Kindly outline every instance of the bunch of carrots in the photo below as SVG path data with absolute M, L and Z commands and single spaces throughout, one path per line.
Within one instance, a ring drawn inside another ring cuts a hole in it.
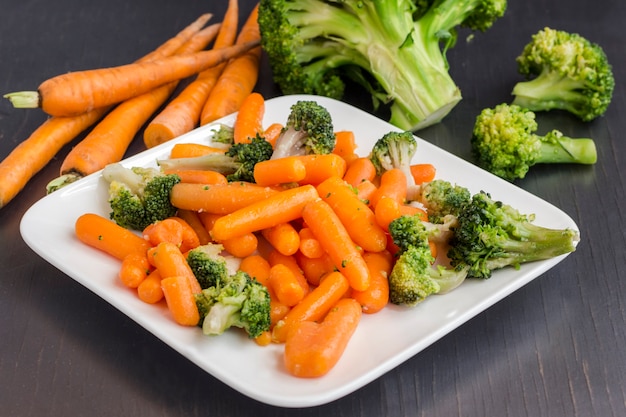
M 140 236 L 99 215 L 86 213 L 76 221 L 76 235 L 80 240 L 121 260 L 119 277 L 126 286 L 136 289 L 139 298 L 149 304 L 164 301 L 177 324 L 198 326 L 199 317 L 193 294 L 201 290 L 186 261 L 186 252 L 199 245 L 215 242 L 221 244 L 229 254 L 241 258 L 239 268 L 267 287 L 271 300 L 271 329 L 255 339 L 258 344 L 285 343 L 284 362 L 289 372 L 298 377 L 318 377 L 327 373 L 340 359 L 363 314 L 376 314 L 389 303 L 388 275 L 393 267 L 396 248 L 389 236 L 388 227 L 392 220 L 404 214 L 427 215 L 422 209 L 406 203 L 407 183 L 405 175 L 400 169 L 390 170 L 379 176 L 369 157 L 358 156 L 355 137 L 352 131 L 337 131 L 335 151 L 326 155 L 291 156 L 257 163 L 254 170 L 255 183 L 227 181 L 223 175 L 213 171 L 191 170 L 176 170 L 182 181 L 172 189 L 171 201 L 178 210 L 177 216 L 149 225 Z M 260 135 L 273 144 L 280 130 L 280 122 L 263 127 L 264 99 L 259 93 L 251 93 L 244 101 L 232 127 L 236 142 Z M 185 158 L 225 150 L 207 144 L 177 143 L 171 150 L 171 157 Z M 411 172 L 418 184 L 432 180 L 437 172 L 432 164 L 415 164 Z
M 243 100 L 256 86 L 261 50 L 256 6 L 239 30 L 239 10 L 237 0 L 230 0 L 222 22 L 204 27 L 213 15 L 204 13 L 175 36 L 136 62 L 123 66 L 67 73 L 44 81 L 36 91 L 5 94 L 15 107 L 24 108 L 38 107 L 51 116 L 0 163 L 0 208 L 8 204 L 45 165 L 66 145 L 90 128 L 90 132 L 71 150 L 62 163 L 59 179 L 50 183 L 49 192 L 101 169 L 108 164 L 120 161 L 131 143 L 148 121 L 143 137 L 146 148 L 150 148 L 238 110 Z M 185 88 L 169 102 L 161 112 L 155 114 L 172 96 L 180 82 L 187 78 L 191 79 Z

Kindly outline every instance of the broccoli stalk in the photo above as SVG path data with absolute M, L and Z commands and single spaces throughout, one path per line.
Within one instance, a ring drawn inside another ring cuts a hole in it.
M 140 231 L 152 223 L 162 220 L 175 215 L 178 210 L 171 204 L 170 197 L 171 191 L 174 185 L 180 182 L 180 177 L 176 175 L 166 175 L 161 171 L 155 168 L 149 168 L 137 167 L 127 168 L 118 163 L 108 165 L 103 169 L 102 176 L 109 184 L 109 203 L 111 208 L 110 217 L 118 224 L 123 227 Z
M 458 218 L 458 225 L 453 228 L 454 232 L 447 255 L 454 267 L 469 267 L 468 277 L 489 278 L 494 270 L 508 266 L 519 268 L 522 263 L 546 259 L 574 251 L 576 243 L 579 239 L 578 233 L 571 229 L 552 229 L 533 224 L 534 216 L 524 215 L 511 206 L 494 200 L 485 191 L 474 195 L 471 202 L 463 209 Z
M 456 44 L 458 27 L 467 27 L 473 30 L 486 31 L 505 12 L 507 0 L 436 0 L 418 3 L 413 0 L 380 0 L 376 1 L 346 0 L 339 2 L 328 0 L 260 0 L 259 23 L 262 45 L 268 56 L 274 79 L 285 94 L 315 94 L 341 99 L 345 89 L 345 80 L 351 80 L 362 85 L 371 95 L 375 107 L 390 103 L 391 123 L 404 130 L 417 130 L 438 122 L 446 116 L 461 99 L 461 92 L 449 73 L 446 51 Z
M 331 116 L 328 110 L 314 101 L 298 101 L 292 106 L 284 127 L 275 143 L 271 159 L 276 159 L 289 156 L 313 154 L 328 154 L 332 152 L 335 146 L 336 140 Z
M 559 130 L 554 130 L 543 136 L 535 134 L 538 126 L 535 113 L 517 105 L 504 103 L 492 108 L 485 109 L 477 116 L 471 140 L 473 152 L 479 165 L 485 169 L 509 181 L 513 181 L 518 178 L 524 178 L 531 166 L 540 163 L 563 163 L 594 164 L 597 160 L 597 154 L 594 141 L 589 138 L 572 138 L 565 136 Z
M 556 109 L 568 111 L 584 121 L 590 121 L 605 113 L 612 99 L 615 82 L 611 66 L 602 48 L 577 34 L 545 28 L 534 35 L 517 58 L 519 72 L 530 78 L 515 85 L 512 92 L 514 96 L 513 104 L 535 111 L 544 111 Z

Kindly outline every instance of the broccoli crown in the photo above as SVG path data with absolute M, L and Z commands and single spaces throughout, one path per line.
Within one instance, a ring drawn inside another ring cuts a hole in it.
M 558 109 L 568 111 L 584 121 L 589 121 L 605 113 L 612 99 L 615 82 L 612 68 L 604 51 L 599 45 L 591 42 L 578 34 L 546 28 L 534 35 L 517 58 L 519 72 L 531 79 L 516 84 L 513 89 L 514 103 L 534 111 L 538 111 Z
M 176 175 L 166 175 L 156 168 L 148 168 L 138 167 L 126 168 L 119 164 L 110 164 L 103 171 L 103 176 L 109 184 L 109 202 L 111 209 L 110 218 L 123 227 L 136 230 L 142 230 L 150 224 L 175 215 L 178 210 L 170 203 L 170 196 L 173 186 L 180 182 L 180 177 Z
M 471 194 L 469 190 L 463 186 L 457 185 L 445 180 L 439 179 L 422 184 L 421 188 L 419 201 L 423 204 L 427 211 L 429 221 L 436 223 L 441 223 L 447 215 L 458 216 L 463 207 L 471 201 Z
M 270 324 L 270 298 L 267 288 L 257 281 L 252 279 L 248 274 L 242 271 L 238 271 L 231 275 L 220 285 L 206 288 L 200 293 L 195 295 L 196 301 L 200 315 L 200 324 L 205 335 L 219 335 L 231 327 L 243 328 L 250 338 L 255 338 L 265 331 L 269 330 Z
M 401 252 L 408 250 L 411 247 L 423 247 L 429 249 L 428 240 L 428 232 L 419 215 L 403 215 L 391 221 L 388 228 L 390 236 L 395 244 Z
M 476 119 L 471 139 L 472 149 L 479 165 L 485 169 L 509 181 L 525 177 L 531 166 L 540 163 L 569 163 L 592 164 L 598 159 L 594 141 L 588 138 L 571 138 L 564 136 L 559 130 L 554 130 L 543 136 L 535 134 L 538 127 L 535 112 L 517 105 L 503 103 L 492 108 L 483 109 Z
M 370 93 L 375 107 L 382 103 L 390 105 L 392 123 L 404 130 L 416 130 L 440 121 L 461 99 L 460 91 L 448 72 L 447 50 L 455 44 L 457 36 L 456 28 L 462 26 L 481 31 L 488 29 L 506 10 L 507 0 L 380 0 L 376 1 L 346 0 L 340 2 L 329 0 L 261 0 L 259 7 L 259 22 L 262 46 L 268 56 L 274 79 L 285 94 L 314 94 L 342 99 L 347 81 L 358 83 Z
M 220 286 L 222 282 L 226 281 L 229 275 L 226 260 L 221 254 L 223 247 L 222 245 L 209 243 L 209 244 L 199 246 L 189 251 L 187 255 L 187 262 L 198 281 L 202 289 L 211 287 Z
M 291 106 L 290 112 L 284 127 L 275 143 L 273 153 L 271 158 L 275 159 L 288 156 L 314 154 L 329 154 L 334 150 L 336 139 L 331 115 L 325 107 L 314 101 L 300 100 Z
M 400 254 L 396 260 L 389 278 L 389 291 L 390 301 L 394 304 L 400 304 L 413 306 L 426 299 L 429 295 L 438 293 L 440 288 L 436 280 L 432 280 L 428 271 L 432 268 L 431 264 L 434 260 L 428 248 L 412 246 Z
M 411 161 L 417 150 L 417 142 L 412 132 L 406 131 L 400 132 L 392 131 L 385 134 L 375 142 L 369 157 L 376 169 L 378 176 L 391 169 L 401 169 L 409 179 L 412 177 L 410 170 Z
M 576 231 L 569 229 L 551 229 L 533 224 L 534 216 L 523 214 L 511 206 L 492 199 L 488 193 L 480 192 L 472 196 L 472 200 L 459 215 L 457 227 L 452 228 L 454 232 L 447 255 L 450 259 L 451 265 L 457 268 L 469 267 L 468 277 L 489 278 L 493 270 L 509 266 L 519 268 L 522 263 L 550 258 L 574 251 L 579 237 Z

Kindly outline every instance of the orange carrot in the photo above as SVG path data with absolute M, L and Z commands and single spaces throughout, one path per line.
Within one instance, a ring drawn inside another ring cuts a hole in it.
M 225 153 L 225 149 L 197 143 L 178 143 L 173 146 L 170 152 L 170 158 L 174 159 L 179 158 L 197 157 L 206 155 L 214 153 Z
M 232 255 L 236 257 L 242 258 L 250 255 L 255 252 L 258 246 L 258 240 L 257 236 L 253 233 L 247 233 L 227 239 L 219 241 L 223 245 L 224 249 Z
M 385 196 L 381 196 L 375 208 L 375 214 L 376 220 L 378 224 L 383 230 L 388 231 L 390 223 L 401 215 L 400 208 L 400 204 L 393 198 Z
M 436 169 L 434 165 L 427 163 L 421 164 L 415 164 L 410 166 L 411 175 L 412 175 L 414 179 L 416 184 L 419 185 L 423 183 L 432 181 L 435 177 L 436 173 Z
M 145 253 L 134 252 L 127 255 L 123 260 L 118 274 L 120 279 L 124 285 L 130 288 L 137 288 L 141 283 L 147 277 L 151 270 L 151 268 Z
M 156 270 L 152 270 L 145 279 L 141 282 L 137 288 L 137 292 L 139 299 L 145 302 L 150 304 L 154 304 L 162 300 L 164 296 L 161 284 L 161 277 L 160 273 Z
M 195 248 L 200 245 L 200 239 L 194 228 L 185 220 L 179 216 L 175 216 L 170 218 L 180 224 L 182 228 L 182 239 L 180 245 L 179 245 L 181 252 L 185 253 L 190 250 Z
M 285 341 L 289 331 L 296 323 L 307 320 L 314 321 L 322 319 L 331 308 L 342 298 L 349 288 L 349 283 L 345 276 L 339 272 L 333 272 L 320 282 L 319 286 L 315 288 L 308 294 L 285 315 L 274 327 L 272 333 L 273 340 L 280 343 Z
M 305 256 L 309 258 L 319 258 L 325 254 L 324 250 L 319 242 L 308 227 L 303 227 L 298 231 L 299 237 L 299 251 Z
M 303 210 L 302 217 L 322 246 L 329 255 L 338 271 L 342 272 L 349 281 L 352 288 L 358 290 L 365 290 L 369 285 L 370 278 L 368 269 L 359 250 L 353 241 L 339 218 L 328 203 L 320 199 L 306 205 Z
M 401 204 L 400 203 L 399 208 L 400 215 L 419 215 L 420 217 L 423 221 L 427 221 L 428 220 L 428 216 L 426 211 L 419 207 L 407 204 Z
M 346 161 L 338 155 L 330 153 L 332 154 L 297 156 L 304 163 L 306 170 L 306 177 L 298 183 L 302 185 L 309 184 L 316 185 L 328 178 L 333 176 L 342 177 L 344 176 L 347 165 Z
M 305 294 L 305 293 L 296 276 L 289 267 L 283 264 L 278 264 L 271 266 L 268 282 L 279 302 L 291 307 L 301 301 Z
M 264 331 L 258 336 L 254 338 L 255 343 L 260 346 L 266 346 L 270 344 L 271 344 L 271 332 L 269 331 Z
M 272 291 L 270 291 L 271 296 L 270 305 L 270 328 L 273 329 L 279 321 L 283 319 L 292 308 L 278 301 Z
M 175 55 L 146 62 L 140 62 L 114 67 L 72 72 L 59 75 L 42 82 L 37 91 L 10 93 L 4 96 L 10 99 L 15 107 L 39 107 L 51 116 L 74 116 L 96 108 L 108 106 L 148 92 L 162 85 L 188 77 L 198 72 L 226 61 L 259 46 L 259 41 L 255 40 L 230 47 L 209 50 L 183 55 Z
M 283 127 L 284 127 L 282 123 L 274 122 L 264 130 L 262 135 L 267 142 L 271 143 L 273 147 L 274 146 L 277 139 L 282 131 Z
M 86 176 L 103 168 L 107 165 L 122 160 L 129 146 L 140 129 L 153 114 L 170 96 L 179 82 L 174 81 L 129 99 L 121 103 L 105 116 L 84 139 L 79 142 L 66 156 L 61 166 L 61 174 L 77 173 L 82 176 Z M 204 49 L 215 37 L 219 28 L 219 24 L 214 24 L 199 32 L 179 49 L 175 54 L 186 54 Z
M 260 93 L 252 92 L 243 100 L 238 110 L 233 127 L 234 143 L 249 143 L 254 138 L 262 133 L 262 124 L 265 111 L 265 102 L 264 98 Z
M 307 173 L 305 165 L 299 157 L 292 156 L 288 157 L 267 160 L 256 163 L 254 169 L 254 179 L 257 184 L 263 186 L 269 186 L 301 181 L 305 179 Z
M 205 228 L 202 222 L 198 213 L 194 211 L 188 210 L 178 210 L 177 215 L 179 217 L 192 227 L 198 237 L 198 241 L 200 245 L 204 245 L 208 243 L 212 240 L 208 232 Z
M 313 321 L 304 321 L 296 324 L 287 337 L 285 347 L 284 362 L 288 372 L 295 376 L 305 378 L 316 378 L 325 375 L 337 364 L 344 352 L 361 319 L 361 308 L 355 300 L 348 298 L 338 301 L 320 324 Z
M 194 297 L 194 293 L 188 277 L 175 275 L 176 276 L 170 276 L 161 280 L 161 284 L 163 292 L 168 308 L 174 319 L 178 324 L 189 326 L 197 326 L 200 320 L 200 317 Z
M 376 176 L 376 169 L 370 158 L 366 157 L 360 157 L 351 162 L 348 166 L 343 179 L 349 184 L 356 187 L 364 181 L 373 181 Z
M 298 232 L 291 223 L 285 222 L 287 223 L 281 223 L 269 228 L 261 230 L 263 236 L 276 250 L 284 255 L 293 255 L 300 249 L 300 237 Z
M 254 279 L 266 286 L 268 286 L 268 282 L 270 270 L 271 267 L 268 261 L 262 256 L 257 254 L 253 254 L 245 257 L 242 259 L 240 264 L 239 269 L 247 273 Z
M 406 177 L 403 171 L 399 169 L 391 169 L 384 172 L 380 177 L 380 184 L 375 192 L 370 199 L 370 203 L 374 208 L 382 196 L 386 196 L 394 199 L 401 204 L 405 201 L 407 193 L 407 184 Z
M 328 254 L 324 253 L 322 256 L 315 258 L 306 257 L 302 252 L 298 252 L 295 256 L 300 267 L 308 283 L 313 286 L 318 286 L 322 279 L 328 274 L 334 271 L 335 269 L 334 265 Z
M 247 52 L 238 55 L 238 57 L 230 61 L 224 68 L 208 97 L 201 112 L 200 124 L 204 125 L 236 111 L 240 108 L 243 101 L 253 90 L 258 80 L 259 66 L 261 54 L 261 48 L 258 44 L 261 38 L 258 22 L 258 3 L 252 11 L 243 25 L 235 43 L 235 46 L 251 43 L 257 43 L 256 47 L 248 48 Z
M 202 212 L 206 212 L 218 214 L 227 214 L 247 207 L 256 202 L 265 201 L 280 192 L 271 188 L 259 186 L 255 184 L 243 182 L 233 182 L 226 184 L 217 184 L 211 185 L 184 183 L 177 184 L 173 187 L 170 198 L 173 205 L 178 208 Z
M 300 218 L 305 205 L 318 197 L 316 189 L 312 186 L 301 186 L 276 193 L 261 201 L 256 202 L 237 210 L 218 219 L 215 223 L 211 234 L 215 240 L 223 240 L 249 233 L 259 231 Z
M 184 255 L 180 250 L 178 246 L 168 242 L 162 242 L 159 245 L 148 250 L 149 261 L 158 269 L 163 279 L 174 277 L 184 277 L 189 283 L 189 288 L 193 293 L 197 293 L 201 292 L 201 287 L 188 264 Z
M 368 180 L 364 180 L 356 186 L 357 195 L 362 201 L 371 206 L 371 199 L 377 189 L 377 187 L 373 182 Z
M 335 147 L 333 153 L 338 155 L 342 157 L 345 161 L 349 163 L 356 159 L 357 157 L 355 152 L 357 147 L 354 132 L 350 131 L 335 131 L 336 142 Z
M 75 233 L 78 239 L 82 242 L 97 249 L 109 254 L 117 259 L 122 260 L 130 253 L 145 253 L 150 247 L 149 243 L 129 230 L 118 225 L 113 221 L 94 213 L 87 213 L 78 217 L 75 223 Z
M 213 228 L 215 221 L 219 218 L 223 216 L 223 214 L 218 214 L 202 211 L 196 213 L 200 219 L 205 229 L 209 235 L 210 241 L 214 241 L 210 234 Z
M 144 144 L 149 148 L 170 140 L 190 131 L 198 125 L 202 108 L 225 65 L 224 63 L 203 71 L 189 84 L 149 123 L 144 132 Z M 239 9 L 237 0 L 229 0 L 228 6 L 223 18 L 221 27 L 214 44 L 214 49 L 232 45 L 236 39 L 237 33 Z
M 178 175 L 183 183 L 208 184 L 224 184 L 228 183 L 226 176 L 216 171 L 207 170 L 181 169 L 176 169 L 175 168 L 163 170 L 167 174 L 174 174 Z
M 0 209 L 9 203 L 25 186 L 32 177 L 38 172 L 67 144 L 99 120 L 109 111 L 110 107 L 96 109 L 73 117 L 51 117 L 44 122 L 26 139 L 19 144 L 0 164 Z M 179 47 L 205 24 L 212 15 L 205 14 L 179 33 L 142 59 L 147 60 L 157 56 L 168 56 L 175 52 Z
M 347 184 L 344 180 L 338 177 L 331 177 L 317 186 L 318 193 L 323 200 L 327 202 L 336 214 L 354 242 L 366 251 L 377 252 L 384 250 L 386 246 L 386 238 L 385 231 L 380 227 L 376 221 L 374 212 L 355 194 L 351 186 Z
M 363 256 L 370 272 L 371 279 L 371 283 L 367 290 L 363 291 L 352 290 L 351 297 L 358 301 L 361 306 L 364 313 L 373 314 L 380 311 L 388 304 L 389 298 L 389 286 L 388 277 L 391 272 L 393 262 L 393 258 L 390 252 L 384 251 L 375 253 L 366 252 Z
M 310 287 L 307 280 L 294 255 L 284 255 L 276 250 L 271 250 L 267 256 L 268 261 L 271 267 L 279 264 L 285 266 L 290 269 L 292 273 L 301 287 L 305 296 L 307 294 L 310 292 Z
M 170 242 L 178 246 L 181 245 L 183 238 L 183 226 L 178 222 L 171 218 L 170 218 L 155 222 L 149 225 L 142 231 L 142 235 L 152 246 L 156 246 L 162 242 Z

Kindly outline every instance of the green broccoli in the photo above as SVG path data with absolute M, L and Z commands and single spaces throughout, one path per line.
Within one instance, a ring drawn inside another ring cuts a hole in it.
M 276 159 L 288 156 L 314 154 L 328 154 L 332 152 L 335 146 L 336 139 L 331 115 L 326 108 L 314 101 L 309 101 L 301 100 L 292 105 L 285 125 L 274 145 L 274 150 L 271 158 Z
M 509 181 L 525 177 L 530 167 L 539 163 L 565 163 L 594 164 L 598 158 L 594 141 L 588 138 L 572 138 L 564 136 L 559 130 L 553 130 L 544 136 L 540 136 L 535 133 L 538 127 L 535 113 L 517 105 L 504 103 L 492 108 L 485 109 L 477 116 L 471 139 L 473 153 L 477 160 L 479 166 Z
M 519 82 L 513 88 L 514 99 L 512 103 L 533 111 L 541 111 L 557 109 L 568 111 L 584 121 L 590 121 L 604 114 L 612 99 L 615 82 L 611 66 L 605 53 L 601 47 L 577 34 L 545 28 L 534 35 L 517 58 L 519 72 L 530 79 Z
M 210 243 L 202 245 L 190 250 L 187 255 L 187 262 L 199 283 L 203 289 L 220 285 L 228 279 L 229 273 L 226 258 L 220 254 L 225 249 L 219 244 Z
M 149 168 L 137 167 L 127 168 L 118 163 L 106 165 L 102 173 L 103 178 L 109 183 L 109 202 L 111 209 L 110 218 L 123 227 L 140 231 L 152 223 L 162 220 L 175 215 L 178 210 L 171 204 L 170 197 L 171 191 L 174 185 L 180 182 L 180 177 L 176 175 L 166 175 L 157 168 Z
M 201 318 L 200 323 L 205 335 L 219 335 L 231 327 L 243 328 L 250 338 L 255 338 L 265 331 L 269 330 L 270 324 L 270 297 L 267 289 L 264 285 L 253 279 L 246 272 L 237 271 L 219 285 L 206 288 L 200 293 L 195 295 L 196 301 Z
M 159 166 L 164 169 L 180 168 L 191 169 L 203 169 L 216 171 L 226 175 L 227 180 L 231 182 L 239 181 L 254 182 L 254 166 L 259 162 L 270 159 L 273 152 L 273 148 L 271 144 L 263 138 L 258 135 L 248 143 L 232 144 L 228 148 L 224 154 L 218 153 L 213 153 L 197 157 L 183 158 L 163 159 L 158 161 Z
M 407 185 L 407 200 L 413 200 L 417 195 L 419 188 L 416 184 L 413 176 L 411 172 L 411 161 L 417 150 L 417 142 L 413 134 L 409 131 L 400 132 L 392 131 L 385 134 L 376 141 L 370 152 L 369 158 L 372 162 L 379 176 L 385 172 L 392 169 L 399 169 L 405 174 Z
M 345 0 L 340 2 L 329 0 L 261 0 L 259 6 L 259 22 L 262 46 L 268 57 L 274 79 L 284 94 L 313 94 L 342 99 L 347 80 L 361 84 L 371 95 L 375 109 L 381 104 L 390 104 L 391 123 L 404 130 L 416 130 L 440 122 L 461 99 L 460 90 L 450 75 L 446 51 L 456 44 L 458 27 L 484 31 L 506 12 L 507 0 L 379 0 L 375 1 Z
M 216 129 L 212 129 L 214 133 L 211 139 L 213 143 L 231 146 L 234 142 L 234 127 L 224 124 L 220 124 Z
M 465 206 L 458 217 L 458 225 L 453 228 L 453 235 L 447 255 L 453 267 L 469 267 L 468 277 L 489 278 L 493 270 L 509 266 L 519 268 L 522 263 L 550 258 L 574 251 L 576 243 L 579 239 L 578 231 L 570 229 L 551 229 L 533 224 L 534 216 L 521 214 L 518 210 L 500 201 L 493 200 L 487 192 L 480 192 L 473 195 L 471 203 Z
M 435 223 L 444 223 L 447 216 L 458 216 L 463 207 L 471 201 L 471 194 L 469 190 L 462 186 L 450 183 L 448 180 L 436 179 L 435 180 L 422 184 L 420 190 L 419 202 L 423 205 L 427 212 L 429 221 Z

